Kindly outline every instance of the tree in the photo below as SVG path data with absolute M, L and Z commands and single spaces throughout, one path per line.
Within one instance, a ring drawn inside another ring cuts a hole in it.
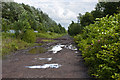
M 91 11 L 92 16 L 93 14 L 94 20 L 97 18 L 102 18 L 103 16 L 104 15 L 102 11 L 98 10 L 95 10 Z
M 74 23 L 72 20 L 72 22 L 69 26 L 68 29 L 68 33 L 73 36 L 78 34 L 81 33 L 82 33 L 82 31 L 83 27 L 78 23 Z
M 80 12 L 78 17 L 77 15 L 78 22 L 79 24 L 82 16 L 82 15 Z
M 58 26 L 60 30 L 60 33 L 65 33 L 65 28 L 61 26 L 61 24 L 59 22 Z
M 34 30 L 39 30 L 39 32 L 46 32 L 50 29 L 52 30 L 50 31 L 53 31 L 57 33 L 61 33 L 61 29 L 63 32 L 63 28 L 62 27 L 58 27 L 57 23 L 53 20 L 45 13 L 39 9 L 37 9 L 31 6 L 23 4 L 24 3 L 20 4 L 13 2 L 3 2 L 2 7 L 2 18 L 5 18 L 3 19 L 8 20 L 8 22 L 12 23 L 13 27 L 12 28 L 13 29 L 15 30 L 17 35 L 19 35 L 20 30 L 22 34 L 26 29 L 32 28 Z M 4 25 L 3 29 L 4 30 L 6 31 L 6 27 L 7 28 L 11 28 L 11 27 L 10 25 L 9 27 L 7 22 L 6 22 L 2 25 Z M 7 27 L 5 25 L 6 23 L 7 25 Z M 51 28 L 49 27 L 53 27 Z
M 94 22 L 94 18 L 92 14 L 88 12 L 86 12 L 85 15 L 84 15 L 80 18 L 80 22 L 82 26 L 86 26 Z
M 119 10 L 120 4 L 120 2 L 101 2 L 97 3 L 97 4 L 95 8 L 96 11 L 100 11 L 103 12 L 104 15 L 102 16 L 105 16 L 109 14 L 109 15 L 113 15 L 114 13 L 117 14 Z
M 2 5 L 2 18 L 8 19 L 9 21 L 13 23 L 18 20 L 19 13 L 20 15 L 23 11 L 24 13 L 24 8 L 17 3 L 13 2 L 6 2 L 8 3 L 3 2 Z

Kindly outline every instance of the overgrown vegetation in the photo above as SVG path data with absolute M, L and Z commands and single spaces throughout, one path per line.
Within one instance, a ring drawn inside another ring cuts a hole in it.
M 8 3 L 3 2 L 2 5 L 2 31 L 5 32 L 9 31 L 10 30 L 15 30 L 15 37 L 17 38 L 21 38 L 19 39 L 25 38 L 27 37 L 21 37 L 25 34 L 27 33 L 25 32 L 30 32 L 26 30 L 30 29 L 28 30 L 33 29 L 34 31 L 38 31 L 40 33 L 47 32 L 60 33 L 58 34 L 62 33 L 66 33 L 66 32 L 65 28 L 60 25 L 62 24 L 58 24 L 50 18 L 47 14 L 43 13 L 40 9 L 36 9 L 33 7 L 28 5 L 15 3 L 16 2 L 6 2 Z M 24 40 L 26 41 L 28 40 L 22 39 Z
M 11 33 L 2 33 L 2 54 L 3 56 L 6 55 L 10 54 L 10 52 L 13 52 L 19 49 L 24 49 L 30 46 L 36 45 L 34 44 L 25 42 L 25 41 L 18 39 L 14 38 L 15 34 Z
M 30 39 L 29 38 L 33 37 L 31 36 L 35 37 L 46 38 L 47 39 L 48 38 L 52 39 L 50 38 L 57 38 L 62 36 L 66 34 L 49 33 L 33 33 L 36 35 L 34 36 L 30 34 L 28 34 L 29 32 L 25 34 L 26 35 L 22 37 L 26 37 L 24 39 L 28 41 L 25 41 L 18 38 L 15 38 L 15 34 L 13 33 L 7 33 L 3 32 L 2 35 L 2 55 L 5 56 L 3 55 L 8 55 L 12 52 L 16 51 L 17 50 L 25 49 L 29 47 L 37 45 L 35 46 L 39 45 L 38 46 L 42 45 L 42 43 L 33 43 L 33 41 L 31 42 L 32 39 L 35 40 L 34 38 Z M 52 42 L 55 40 L 43 40 L 43 42 Z
M 96 20 L 96 18 L 101 18 L 106 16 L 107 14 L 108 16 L 116 14 L 120 12 L 120 2 L 101 2 L 97 3 L 97 4 L 95 8 L 96 9 L 90 12 L 87 12 L 84 14 L 79 13 L 79 16 L 77 17 L 78 21 L 79 22 L 75 23 L 72 21 L 73 22 L 69 25 L 68 29 L 68 33 L 73 36 L 75 35 L 83 32 L 83 28 L 86 26 L 91 25 L 89 24 L 94 24 L 94 23 Z
M 89 66 L 89 70 L 91 74 L 97 78 L 102 78 L 107 80 L 114 79 L 118 79 L 120 76 L 120 14 L 117 15 L 108 17 L 109 16 L 107 16 L 103 18 L 97 18 L 98 22 L 97 20 L 95 23 L 85 27 L 83 33 L 78 35 L 74 37 L 76 44 L 77 42 L 80 49 L 78 50 L 82 51 L 82 55 L 84 59 L 86 64 Z
M 78 45 L 79 49 L 82 53 L 82 56 L 85 61 L 86 64 L 89 68 L 89 72 L 91 76 L 93 76 L 98 79 L 105 80 L 119 80 L 120 78 L 120 12 L 119 14 L 120 8 L 120 2 L 101 2 L 97 4 L 95 10 L 90 13 L 86 12 L 84 15 L 80 14 L 79 13 L 78 19 L 78 23 L 77 23 L 72 22 L 69 27 L 68 29 L 68 33 L 73 36 L 75 41 Z M 75 25 L 77 24 L 77 26 Z M 77 30 L 78 29 L 80 30 Z
M 2 31 L 4 31 L 5 32 L 11 30 L 9 29 L 15 30 L 16 36 L 19 36 L 20 33 L 24 33 L 24 31 L 26 31 L 28 29 L 32 29 L 36 31 L 43 32 L 52 31 L 50 32 L 59 33 L 64 33 L 66 32 L 64 27 L 61 26 L 61 24 L 58 24 L 54 21 L 45 13 L 42 13 L 44 12 L 39 9 L 39 8 L 37 9 L 31 6 L 23 4 L 24 3 L 20 4 L 13 2 L 3 2 L 2 5 Z
M 45 38 L 56 38 L 61 36 L 66 33 L 66 32 L 65 28 L 60 25 L 62 24 L 58 24 L 54 21 L 45 13 L 38 8 L 39 9 L 37 9 L 32 6 L 26 5 L 22 3 L 23 4 L 19 4 L 14 2 L 3 2 L 2 5 L 2 34 L 2 39 L 3 43 L 2 50 L 3 55 L 10 54 L 8 53 L 13 52 L 17 50 L 26 48 L 37 44 L 33 43 L 36 41 L 36 37 Z M 39 33 L 35 33 L 36 30 Z M 11 29 L 12 31 L 12 32 L 10 31 Z M 39 45 L 38 43 L 37 45 Z
M 23 37 L 22 36 L 23 40 L 29 43 L 32 43 L 36 41 L 36 35 L 33 30 L 28 30 L 30 29 L 26 30 L 26 33 L 25 31 L 23 35 L 22 33 Z

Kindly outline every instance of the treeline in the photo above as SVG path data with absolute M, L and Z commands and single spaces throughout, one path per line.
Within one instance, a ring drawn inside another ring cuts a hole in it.
M 59 24 L 58 24 L 54 21 L 45 13 L 42 13 L 44 12 L 39 9 L 39 8 L 37 9 L 32 6 L 26 5 L 22 3 L 23 4 L 19 4 L 14 2 L 3 2 L 2 5 L 2 31 L 5 32 L 6 32 L 12 29 L 12 30 L 16 30 L 15 31 L 16 36 L 20 35 L 20 34 L 25 32 L 26 30 L 31 29 L 35 31 L 42 32 L 48 32 L 48 31 L 56 33 L 64 33 L 66 32 L 64 27 L 63 27 Z
M 73 22 L 69 25 L 68 30 L 68 32 L 69 34 L 74 36 L 75 35 L 83 32 L 83 28 L 86 26 L 91 25 L 89 24 L 94 24 L 94 23 L 96 20 L 96 18 L 101 18 L 107 16 L 105 15 L 110 15 L 108 16 L 116 14 L 120 12 L 120 2 L 101 2 L 97 3 L 97 4 L 95 8 L 96 9 L 90 12 L 86 12 L 83 16 L 80 12 L 79 14 L 78 18 L 77 16 L 78 21 L 79 22 L 75 23 L 72 21 Z

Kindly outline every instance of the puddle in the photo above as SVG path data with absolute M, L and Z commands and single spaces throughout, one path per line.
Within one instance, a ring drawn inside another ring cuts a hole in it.
M 79 53 L 77 51 L 74 53 Z
M 43 64 L 45 65 L 40 66 L 42 65 L 32 66 L 24 66 L 27 68 L 33 68 L 31 69 L 38 68 L 44 68 L 42 69 L 49 68 L 58 68 L 62 66 L 58 64 Z
M 51 50 L 48 51 L 53 51 L 53 53 L 57 53 L 57 52 L 62 50 L 64 48 L 72 50 L 77 50 L 77 48 L 75 46 L 71 45 L 64 45 L 58 44 L 60 45 L 53 46 Z
M 42 53 L 46 52 L 47 50 L 45 48 L 41 47 L 36 47 L 34 48 L 30 50 L 29 49 L 29 53 L 33 54 Z
M 34 59 L 44 60 L 51 61 L 53 59 L 51 58 L 36 58 Z
M 53 46 L 51 50 L 48 51 L 53 51 L 53 53 L 57 53 L 57 52 L 62 50 L 62 48 L 66 45 L 62 45 L 58 44 L 60 45 Z
M 77 50 L 77 48 L 75 46 L 71 45 L 65 47 L 68 49 L 73 50 Z

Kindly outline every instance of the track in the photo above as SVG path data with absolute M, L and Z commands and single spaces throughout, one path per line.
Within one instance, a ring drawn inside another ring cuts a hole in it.
M 87 71 L 87 69 L 80 54 L 80 52 L 75 53 L 77 52 L 74 50 L 68 49 L 64 47 L 63 47 L 61 51 L 60 51 L 55 54 L 51 51 L 47 51 L 43 53 L 34 54 L 30 54 L 27 52 L 31 49 L 21 50 L 17 51 L 11 55 L 6 59 L 3 60 L 3 66 L 2 64 L 3 70 L 3 75 L 2 73 L 3 78 L 89 78 Z M 67 46 L 72 44 L 73 46 L 74 44 L 74 43 L 72 39 L 67 35 L 60 38 L 54 39 L 57 41 L 55 42 L 47 43 L 40 47 L 48 48 L 52 46 L 54 46 L 58 44 L 67 45 Z M 58 64 L 62 65 L 58 68 L 43 68 L 45 69 L 39 68 L 35 69 L 27 68 L 26 66 L 45 65 L 43 64 Z M 49 61 L 47 60 L 39 60 L 39 58 L 51 58 L 53 59 Z

